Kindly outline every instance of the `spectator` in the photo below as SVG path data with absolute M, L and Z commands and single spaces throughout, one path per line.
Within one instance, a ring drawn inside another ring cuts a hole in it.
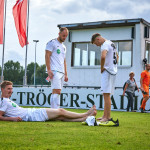
M 126 82 L 125 87 L 123 91 L 123 96 L 125 96 L 125 92 L 126 93 L 128 97 L 128 101 L 127 110 L 128 112 L 131 106 L 131 111 L 134 112 L 136 111 L 133 109 L 133 99 L 135 98 L 133 98 L 135 95 L 136 94 L 134 93 L 136 88 L 138 91 L 139 93 L 139 91 L 138 87 L 134 78 L 135 74 L 132 70 L 129 74 L 129 78 L 130 77 Z

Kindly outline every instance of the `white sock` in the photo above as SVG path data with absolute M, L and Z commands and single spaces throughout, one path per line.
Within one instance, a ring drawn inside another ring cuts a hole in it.
M 53 94 L 52 98 L 51 107 L 52 108 L 58 109 L 60 106 L 60 95 L 58 94 Z
M 55 94 L 51 94 L 50 102 L 51 104 L 51 108 L 54 108 L 53 95 Z

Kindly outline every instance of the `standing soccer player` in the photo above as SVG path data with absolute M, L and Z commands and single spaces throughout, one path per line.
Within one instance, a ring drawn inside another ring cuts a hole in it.
M 149 72 L 150 68 L 150 64 L 146 64 L 145 68 L 146 66 L 146 68 L 141 74 L 140 85 L 141 83 L 141 90 L 143 95 L 143 99 L 140 109 L 141 109 L 141 113 L 143 113 L 145 109 L 146 103 L 148 101 L 149 97 L 149 91 L 150 77 L 150 73 Z
M 56 108 L 56 109 L 60 107 L 60 97 L 61 91 L 63 84 L 63 79 L 66 83 L 68 80 L 67 72 L 66 59 L 66 48 L 64 44 L 63 43 L 66 39 L 68 35 L 68 29 L 64 27 L 60 29 L 58 38 L 52 40 L 47 43 L 46 48 L 45 58 L 47 70 L 47 72 L 51 82 L 52 93 L 50 101 L 51 101 L 51 108 Z
M 101 47 L 101 88 L 104 98 L 104 113 L 103 117 L 99 118 L 98 120 L 102 121 L 100 122 L 105 122 L 111 120 L 111 114 L 110 116 L 111 110 L 111 94 L 113 94 L 115 81 L 116 76 L 117 72 L 117 67 L 118 57 L 119 59 L 116 48 L 113 42 L 105 39 L 98 33 L 97 33 L 93 35 L 91 39 L 91 43 Z

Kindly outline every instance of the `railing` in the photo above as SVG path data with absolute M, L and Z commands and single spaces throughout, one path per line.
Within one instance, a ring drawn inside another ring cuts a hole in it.
M 81 89 L 81 88 L 88 89 L 101 89 L 101 86 L 77 86 L 79 85 L 74 86 L 64 85 L 63 88 L 70 88 L 74 89 L 72 88 Z M 39 88 L 45 87 L 49 88 L 52 86 L 50 85 L 25 85 L 27 86 L 21 85 L 13 85 L 13 87 L 33 87 L 37 88 L 41 87 Z M 124 87 L 115 87 L 115 89 L 121 89 Z

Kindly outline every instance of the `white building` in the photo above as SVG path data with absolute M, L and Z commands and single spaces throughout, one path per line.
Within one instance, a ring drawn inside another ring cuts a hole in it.
M 150 23 L 149 23 L 143 19 L 129 19 L 127 20 L 123 20 L 103 21 L 87 23 L 67 24 L 58 25 L 58 27 L 67 27 L 69 30 L 69 34 L 68 38 L 65 43 L 67 50 L 67 65 L 69 81 L 68 84 L 69 88 L 64 87 L 61 94 L 61 107 L 68 108 L 79 108 L 88 109 L 95 104 L 97 109 L 103 109 L 104 107 L 103 95 L 102 95 L 100 87 L 101 83 L 100 82 L 101 77 L 100 72 L 100 47 L 95 46 L 90 43 L 92 35 L 97 32 L 107 39 L 111 40 L 115 43 L 119 53 L 119 62 L 117 78 L 116 83 L 116 88 L 114 94 L 111 98 L 111 109 L 125 111 L 127 106 L 127 96 L 122 96 L 123 92 L 122 88 L 125 82 L 129 77 L 129 72 L 134 71 L 135 73 L 135 78 L 138 85 L 140 80 L 140 75 L 144 68 L 143 59 L 147 58 L 150 63 L 150 42 L 149 31 Z M 30 87 L 16 87 L 13 91 L 12 100 L 16 102 L 17 104 L 25 106 L 31 106 L 50 107 L 50 103 L 51 89 L 47 87 L 40 87 L 36 88 Z M 135 92 L 134 107 L 135 110 L 139 110 L 141 103 L 142 97 L 142 93 Z M 150 99 L 146 105 L 146 110 L 150 110 Z
M 136 19 L 132 19 L 116 20 L 105 21 L 91 22 L 83 23 L 65 24 L 61 24 L 57 27 L 67 27 L 69 30 L 69 34 L 68 38 L 65 43 L 67 49 L 67 53 L 66 57 L 67 61 L 67 66 L 69 79 L 68 86 L 89 86 L 100 87 L 100 77 L 101 79 L 100 70 L 100 47 L 95 46 L 90 43 L 92 35 L 95 33 L 99 33 L 105 38 L 110 40 L 114 42 L 118 50 L 119 56 L 118 75 L 117 73 L 116 87 L 122 87 L 124 83 L 129 77 L 129 72 L 134 71 L 136 80 L 138 85 L 140 80 L 140 75 L 144 68 L 143 58 L 147 58 L 149 63 L 150 57 L 150 40 L 149 31 L 150 23 L 141 18 Z

